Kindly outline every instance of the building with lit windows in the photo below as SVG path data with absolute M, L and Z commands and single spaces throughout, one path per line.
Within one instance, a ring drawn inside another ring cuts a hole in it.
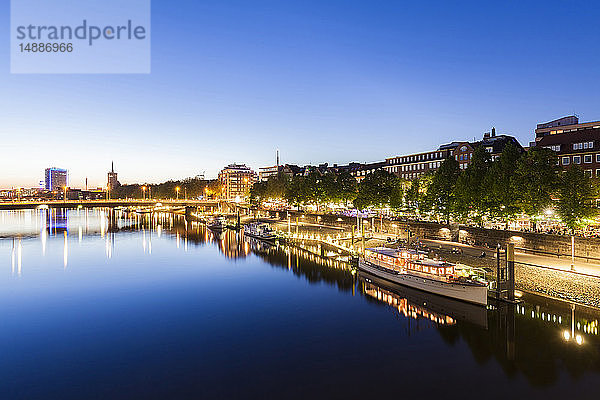
M 244 164 L 231 164 L 221 170 L 218 176 L 218 179 L 221 185 L 221 197 L 230 200 L 242 200 L 248 197 L 250 189 L 257 180 L 257 176 L 256 173 Z
M 454 157 L 458 163 L 460 169 L 466 169 L 471 162 L 475 148 L 482 145 L 490 155 L 492 160 L 496 160 L 508 144 L 511 143 L 521 152 L 525 151 L 516 138 L 508 135 L 496 135 L 495 128 L 489 132 L 485 132 L 482 140 L 473 142 L 461 141 L 457 141 L 439 146 L 437 150 L 401 156 L 387 158 L 383 168 L 387 171 L 403 179 L 411 180 L 419 177 L 429 172 L 435 172 L 447 157 Z
M 68 180 L 68 170 L 54 167 L 45 169 L 45 189 L 52 191 L 60 191 L 67 186 Z
M 580 123 L 576 116 L 568 116 L 550 122 L 538 124 L 535 133 L 536 137 L 535 146 L 549 148 L 557 153 L 559 165 L 566 169 L 572 165 L 577 165 L 583 169 L 589 176 L 600 177 L 600 121 Z
M 385 164 L 383 168 L 388 172 L 392 173 L 403 179 L 412 180 L 430 171 L 436 171 L 444 160 L 451 154 L 451 150 L 441 148 L 435 151 L 419 153 L 409 155 L 392 157 L 386 159 Z
M 268 179 L 272 177 L 277 176 L 278 172 L 284 167 L 282 166 L 275 165 L 275 166 L 264 167 L 260 167 L 259 170 L 259 181 L 264 182 L 268 180 Z
M 350 163 L 348 169 L 351 175 L 355 177 L 358 182 L 362 181 L 366 176 L 376 171 L 385 167 L 386 162 L 375 162 L 371 163 L 360 163 L 362 164 L 355 163 Z

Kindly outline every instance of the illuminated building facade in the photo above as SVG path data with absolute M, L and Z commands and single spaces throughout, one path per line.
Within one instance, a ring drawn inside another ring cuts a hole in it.
M 419 177 L 429 172 L 435 172 L 447 157 L 454 157 L 458 163 L 461 170 L 466 169 L 471 162 L 475 148 L 482 145 L 490 155 L 492 160 L 497 160 L 506 146 L 511 143 L 521 152 L 525 151 L 516 138 L 512 136 L 502 134 L 497 136 L 494 127 L 491 131 L 484 133 L 482 140 L 473 142 L 461 141 L 457 141 L 439 146 L 437 150 L 432 151 L 387 158 L 385 164 L 384 169 L 403 179 L 411 180 Z
M 572 165 L 579 165 L 590 177 L 600 177 L 600 121 L 583 123 L 579 123 L 578 118 L 574 116 L 569 116 L 545 123 L 538 124 L 535 131 L 536 139 L 535 146 L 549 148 L 557 153 L 559 165 L 563 168 L 567 168 Z
M 221 196 L 226 199 L 233 200 L 241 200 L 246 198 L 249 194 L 250 189 L 257 180 L 257 176 L 256 173 L 244 164 L 231 164 L 221 170 L 218 176 L 218 179 L 221 185 Z
M 67 182 L 68 170 L 54 167 L 52 167 L 45 169 L 45 186 L 46 190 L 55 191 L 60 191 L 67 186 Z

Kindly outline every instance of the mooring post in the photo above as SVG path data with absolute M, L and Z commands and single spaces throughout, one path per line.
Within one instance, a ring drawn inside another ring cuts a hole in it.
M 508 289 L 507 298 L 510 301 L 514 301 L 515 277 L 515 272 L 514 265 L 515 261 L 514 248 L 514 243 L 508 243 L 506 252 L 507 268 L 507 291 Z
M 361 224 L 362 230 L 362 250 L 363 256 L 364 258 L 365 248 L 365 233 L 364 224 L 365 223 Z
M 496 296 L 499 300 L 500 296 L 500 284 L 501 276 L 500 255 L 500 243 L 497 244 L 496 252 L 497 264 L 496 285 Z

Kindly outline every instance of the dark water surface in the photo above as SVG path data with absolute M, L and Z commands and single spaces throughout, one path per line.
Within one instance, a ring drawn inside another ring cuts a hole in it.
M 344 264 L 314 256 L 303 250 L 262 244 L 229 232 L 216 236 L 200 225 L 172 215 L 127 215 L 100 210 L 0 212 L 0 396 L 4 398 L 116 399 L 151 398 L 397 398 L 567 398 L 575 396 L 598 398 L 600 390 L 600 346 L 597 311 L 526 294 L 520 306 L 491 305 L 487 310 L 381 282 L 375 278 L 354 273 Z

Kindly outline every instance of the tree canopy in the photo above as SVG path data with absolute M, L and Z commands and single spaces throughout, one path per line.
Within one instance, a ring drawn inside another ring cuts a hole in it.
M 433 176 L 431 183 L 427 191 L 427 201 L 430 205 L 432 211 L 438 214 L 444 218 L 446 222 L 449 222 L 451 216 L 454 212 L 456 208 L 456 196 L 455 187 L 460 175 L 459 163 L 451 156 L 444 160 L 437 171 Z
M 585 224 L 585 219 L 589 219 L 596 215 L 597 210 L 594 204 L 597 193 L 590 177 L 577 165 L 573 165 L 560 175 L 559 184 L 559 191 L 558 212 L 563 222 L 572 230 L 580 227 Z
M 367 175 L 358 186 L 358 194 L 353 204 L 356 208 L 361 210 L 370 207 L 384 207 L 390 205 L 394 198 L 400 196 L 401 188 L 401 183 L 399 178 L 392 174 L 382 169 Z

